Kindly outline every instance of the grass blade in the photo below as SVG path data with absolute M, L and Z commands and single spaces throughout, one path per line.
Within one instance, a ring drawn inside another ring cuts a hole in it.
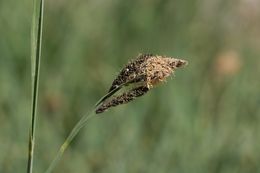
M 29 139 L 28 156 L 27 169 L 27 173 L 32 173 L 33 169 L 34 152 L 35 136 L 36 121 L 37 113 L 37 106 L 38 90 L 39 80 L 40 66 L 41 52 L 42 36 L 43 18 L 44 0 L 34 0 L 34 5 L 32 26 L 31 33 L 32 40 L 31 41 L 31 51 L 32 73 L 32 90 L 31 121 L 31 126 L 29 132 Z

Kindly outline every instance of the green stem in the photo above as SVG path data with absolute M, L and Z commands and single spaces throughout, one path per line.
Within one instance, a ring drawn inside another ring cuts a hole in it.
M 103 102 L 114 94 L 124 86 L 128 84 L 129 82 L 122 84 L 102 97 L 95 105 L 93 109 L 88 113 L 83 116 L 82 117 L 74 127 L 68 136 L 65 141 L 61 146 L 57 154 L 46 171 L 45 173 L 51 173 L 57 164 L 60 160 L 66 149 L 67 149 L 71 142 L 74 138 L 79 132 L 87 123 L 89 119 L 90 119 L 96 115 L 95 112 L 96 108 Z
M 27 169 L 27 173 L 32 173 L 33 169 L 34 152 L 35 136 L 36 119 L 37 115 L 37 104 L 39 79 L 40 69 L 41 50 L 42 36 L 43 16 L 44 0 L 40 0 L 39 7 L 39 13 L 37 14 L 38 10 L 36 1 L 34 1 L 34 10 L 33 14 L 32 31 L 32 53 L 31 57 L 32 63 L 32 85 L 33 89 L 32 94 L 32 100 L 31 121 L 31 125 L 29 133 L 29 137 L 28 156 Z
M 55 167 L 60 160 L 64 152 L 67 148 L 71 142 L 81 129 L 86 125 L 87 121 L 95 115 L 95 111 L 94 110 L 87 114 L 81 118 L 78 122 L 74 127 L 65 141 L 60 148 L 57 154 L 54 159 L 51 163 L 49 167 L 45 173 L 51 173 L 51 172 Z

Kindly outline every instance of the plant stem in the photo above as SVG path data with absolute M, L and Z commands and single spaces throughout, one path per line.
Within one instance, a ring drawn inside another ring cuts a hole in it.
M 70 144 L 71 142 L 78 133 L 86 124 L 89 119 L 95 116 L 95 112 L 93 109 L 90 113 L 85 116 L 82 117 L 74 127 L 68 136 L 65 141 L 61 146 L 57 154 L 46 171 L 45 173 L 51 173 L 51 172 L 60 160 L 64 152 Z
M 53 161 L 51 163 L 47 170 L 46 169 L 45 173 L 51 173 L 57 164 L 60 160 L 65 151 L 68 147 L 73 139 L 86 124 L 88 121 L 90 119 L 96 115 L 95 112 L 96 108 L 103 102 L 114 94 L 124 86 L 128 84 L 129 82 L 122 84 L 105 95 L 99 100 L 98 100 L 94 106 L 94 108 L 88 113 L 82 116 L 83 117 L 79 120 L 70 133 L 63 144 L 61 146 Z
M 32 64 L 32 89 L 33 87 L 32 94 L 32 100 L 31 121 L 31 125 L 29 133 L 29 139 L 28 156 L 27 169 L 27 173 L 32 173 L 33 169 L 34 152 L 35 136 L 36 120 L 37 114 L 37 110 L 38 90 L 39 80 L 40 68 L 41 50 L 42 36 L 43 16 L 44 0 L 40 0 L 39 6 L 39 10 L 36 9 L 38 9 L 37 6 L 38 4 L 36 0 L 34 2 L 33 22 L 32 23 L 32 44 L 32 48 L 31 46 L 32 52 L 31 58 Z M 37 13 L 39 11 L 38 15 Z

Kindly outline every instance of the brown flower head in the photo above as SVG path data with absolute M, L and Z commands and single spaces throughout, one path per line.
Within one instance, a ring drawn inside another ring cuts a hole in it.
M 167 77 L 174 73 L 177 68 L 187 65 L 187 61 L 173 58 L 169 57 L 153 55 L 149 54 L 140 54 L 137 58 L 129 62 L 121 71 L 114 81 L 113 81 L 108 93 L 98 104 L 96 108 L 96 113 L 101 113 L 108 109 L 108 108 L 127 103 L 133 100 L 137 97 L 140 97 L 146 93 L 152 88 L 158 84 L 165 82 Z M 132 85 L 131 89 L 126 91 L 122 94 L 118 96 L 114 96 L 110 97 L 112 95 L 123 87 L 128 85 Z

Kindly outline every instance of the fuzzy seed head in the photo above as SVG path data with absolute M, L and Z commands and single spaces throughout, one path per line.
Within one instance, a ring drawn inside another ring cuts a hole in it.
M 174 73 L 174 70 L 187 64 L 187 62 L 186 61 L 172 58 L 160 56 L 152 56 L 152 57 L 146 60 L 140 67 L 141 74 L 145 74 L 146 76 L 146 80 L 145 78 L 147 88 L 151 88 L 156 85 L 166 81 L 166 78 L 170 76 L 170 75 Z
M 107 97 L 102 102 L 96 109 L 96 113 L 101 113 L 110 108 L 110 107 L 114 107 L 121 104 L 125 104 L 145 94 L 152 88 L 157 85 L 166 81 L 166 78 L 173 74 L 176 69 L 184 66 L 188 64 L 186 60 L 177 59 L 169 57 L 153 55 L 151 54 L 141 54 L 135 59 L 130 61 L 120 72 L 113 82 L 108 92 L 108 95 L 116 90 L 116 92 L 123 87 L 129 85 L 133 85 L 132 88 L 117 96 Z

